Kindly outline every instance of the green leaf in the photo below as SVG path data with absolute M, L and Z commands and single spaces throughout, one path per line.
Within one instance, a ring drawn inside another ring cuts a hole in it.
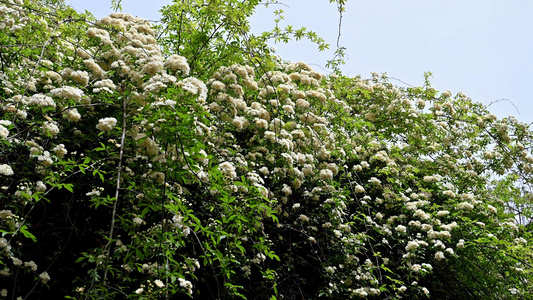
M 38 241 L 37 240 L 35 236 L 27 230 L 27 225 L 23 225 L 19 230 L 25 237 L 30 239 L 34 242 Z

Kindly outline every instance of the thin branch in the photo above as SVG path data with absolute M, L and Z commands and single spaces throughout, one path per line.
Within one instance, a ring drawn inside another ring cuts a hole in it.
M 487 106 L 488 107 L 489 107 L 493 104 L 498 103 L 503 101 L 507 101 L 507 102 L 511 103 L 516 110 L 519 116 L 520 114 L 520 112 L 517 106 L 510 100 L 505 98 L 501 98 L 501 99 L 490 102 Z
M 102 282 L 105 284 L 107 276 L 108 268 L 109 258 L 111 254 L 111 245 L 114 233 L 115 221 L 116 214 L 118 206 L 120 189 L 121 173 L 123 164 L 124 146 L 126 131 L 126 127 L 127 123 L 126 118 L 127 118 L 126 101 L 127 97 L 123 95 L 123 121 L 122 126 L 121 145 L 119 155 L 119 163 L 118 167 L 116 188 L 115 195 L 115 200 L 112 213 L 110 230 L 107 245 L 106 243 L 107 253 L 106 260 L 105 269 Z

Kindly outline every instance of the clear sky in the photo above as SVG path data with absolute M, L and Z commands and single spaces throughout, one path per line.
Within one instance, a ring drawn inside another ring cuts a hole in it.
M 422 85 L 424 72 L 433 72 L 432 84 L 439 91 L 449 90 L 453 93 L 462 92 L 474 100 L 487 104 L 502 99 L 507 99 L 513 102 L 503 101 L 494 104 L 489 108 L 499 117 L 512 115 L 527 123 L 533 122 L 533 98 L 528 89 L 533 86 L 533 0 L 395 0 L 347 0 L 346 10 L 342 20 L 341 45 L 347 48 L 347 61 L 342 70 L 346 75 L 369 77 L 371 72 L 385 72 L 390 76 L 413 85 Z M 260 7 L 252 19 L 252 30 L 257 33 L 273 28 L 273 10 L 282 9 L 286 12 L 283 25 L 304 26 L 316 32 L 332 46 L 332 51 L 319 52 L 315 46 L 306 42 L 273 45 L 284 59 L 309 62 L 315 69 L 325 72 L 322 68 L 332 56 L 337 37 L 339 18 L 336 5 L 326 0 L 280 0 L 287 5 L 272 5 L 267 8 Z M 150 20 L 159 20 L 158 10 L 164 5 L 170 4 L 171 0 L 122 0 L 123 11 Z M 79 10 L 87 9 L 99 18 L 110 13 L 110 0 L 65 0 Z M 403 85 L 398 81 L 391 81 L 396 84 Z

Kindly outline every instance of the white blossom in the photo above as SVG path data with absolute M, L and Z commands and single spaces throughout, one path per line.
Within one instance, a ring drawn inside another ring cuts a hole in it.
M 97 123 L 96 128 L 103 132 L 110 131 L 117 123 L 117 119 L 113 117 L 107 117 L 109 118 L 104 118 L 100 119 L 98 125 Z
M 398 232 L 400 232 L 405 233 L 406 231 L 406 226 L 400 225 L 399 225 L 394 229 Z
M 55 122 L 47 121 L 46 121 L 41 128 L 44 134 L 54 136 L 58 134 L 60 130 L 59 129 Z
M 157 279 L 153 282 L 160 288 L 163 288 L 165 285 L 161 280 Z
M 51 279 L 49 275 L 46 271 L 42 273 L 39 276 L 40 279 L 42 283 L 46 284 L 50 279 Z
M 233 179 L 234 178 L 237 176 L 234 165 L 232 163 L 228 162 L 224 162 L 220 164 L 219 167 L 222 173 L 226 176 Z
M 185 57 L 175 54 L 167 58 L 163 65 L 166 68 L 168 68 L 174 71 L 180 71 L 182 75 L 186 76 L 187 74 L 188 76 L 190 68 Z
M 0 175 L 10 176 L 14 174 L 13 170 L 12 170 L 11 166 L 10 166 L 6 164 L 0 164 Z
M 320 171 L 320 175 L 321 179 L 326 180 L 332 179 L 333 177 L 333 172 L 331 170 L 327 169 L 323 169 Z
M 80 89 L 75 87 L 69 86 L 62 86 L 64 87 L 54 89 L 50 91 L 50 94 L 55 97 L 68 100 L 68 99 L 72 99 L 76 101 L 77 102 L 81 101 L 81 99 L 84 94 L 84 92 Z

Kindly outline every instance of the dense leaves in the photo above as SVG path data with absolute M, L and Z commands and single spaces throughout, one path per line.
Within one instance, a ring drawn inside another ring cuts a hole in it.
M 178 1 L 164 8 L 162 23 L 158 26 L 124 13 L 115 13 L 100 20 L 76 12 L 57 1 L 16 1 L 0 1 L 1 76 L 0 147 L 0 280 L 2 296 L 14 298 L 128 299 L 191 298 L 300 299 L 304 298 L 447 299 L 527 299 L 531 296 L 530 189 L 533 167 L 531 128 L 512 117 L 499 120 L 484 107 L 463 95 L 433 90 L 427 73 L 425 86 L 404 88 L 391 84 L 385 75 L 373 74 L 372 79 L 320 74 L 303 62 L 289 63 L 273 55 L 266 42 L 308 37 L 325 49 L 324 41 L 308 30 L 276 27 L 260 36 L 250 35 L 248 21 L 258 1 Z

